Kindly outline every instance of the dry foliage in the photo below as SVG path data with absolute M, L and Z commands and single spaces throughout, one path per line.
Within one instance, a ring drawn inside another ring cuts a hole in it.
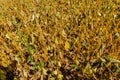
M 13 80 L 72 80 L 70 79 L 77 80 L 120 80 L 120 0 L 0 0 L 0 80 L 10 79 Z

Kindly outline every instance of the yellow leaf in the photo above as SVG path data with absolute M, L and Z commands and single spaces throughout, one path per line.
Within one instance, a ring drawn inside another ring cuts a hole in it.
M 66 51 L 68 51 L 70 47 L 70 43 L 67 41 L 66 40 L 65 45 L 64 47 Z
M 60 33 L 61 36 L 65 37 L 66 35 L 64 28 Z
M 59 39 L 55 38 L 55 43 L 58 44 L 58 40 Z
M 10 39 L 10 38 L 9 34 L 6 34 L 5 37 L 9 39 Z

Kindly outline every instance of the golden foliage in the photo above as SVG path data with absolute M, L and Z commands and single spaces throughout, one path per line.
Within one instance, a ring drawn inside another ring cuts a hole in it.
M 51 80 L 56 79 L 60 80 L 65 79 L 94 79 L 109 79 L 111 80 L 116 79 L 116 80 L 120 78 L 119 75 L 120 71 L 119 66 L 120 68 L 120 12 L 119 8 L 120 0 L 55 0 L 0 0 L 0 66 L 6 67 L 13 64 L 15 60 L 16 62 L 15 70 L 14 74 L 21 77 L 19 78 L 15 76 L 14 79 L 24 79 L 29 80 L 34 78 L 43 80 L 46 79 Z M 1 67 L 0 67 L 0 76 L 2 72 Z M 4 78 L 7 73 L 3 75 Z

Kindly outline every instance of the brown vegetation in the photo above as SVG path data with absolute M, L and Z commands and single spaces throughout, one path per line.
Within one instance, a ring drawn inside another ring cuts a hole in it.
M 77 80 L 104 80 L 102 79 L 109 80 L 120 80 L 120 1 L 118 0 L 0 0 L 0 80 L 11 79 L 18 80 L 72 80 L 70 79 Z

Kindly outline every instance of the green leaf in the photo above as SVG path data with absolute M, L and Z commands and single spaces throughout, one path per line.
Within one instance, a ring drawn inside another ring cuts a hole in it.
M 16 19 L 14 18 L 12 22 L 15 27 L 17 27 L 18 23 Z
M 30 54 L 32 54 L 36 51 L 31 47 L 33 46 L 28 46 L 28 50 Z
M 13 20 L 13 25 L 17 26 L 15 25 L 17 25 L 17 21 L 15 20 Z
M 32 69 L 33 68 L 34 71 L 37 67 L 36 65 L 33 65 Z
M 34 53 L 34 49 L 31 49 L 29 50 L 31 55 L 32 54 Z
M 28 56 L 27 61 L 28 63 L 33 60 L 33 57 L 32 56 Z
M 44 67 L 45 65 L 45 63 L 44 62 L 40 62 L 39 65 L 40 67 Z

